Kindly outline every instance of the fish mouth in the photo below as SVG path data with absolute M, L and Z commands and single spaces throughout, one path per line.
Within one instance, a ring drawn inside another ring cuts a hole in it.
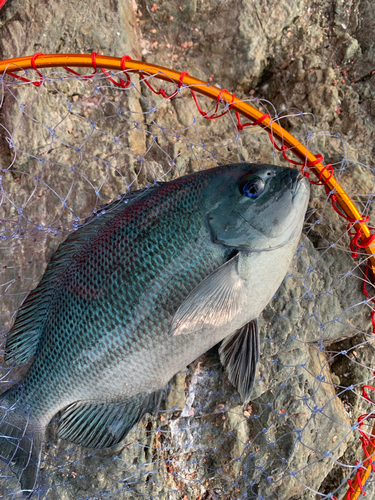
M 307 178 L 301 170 L 299 173 L 292 182 L 292 189 L 291 187 L 292 194 L 292 201 L 294 201 L 294 199 L 301 189 L 303 189 L 303 185 L 305 188 L 309 188 L 309 182 Z

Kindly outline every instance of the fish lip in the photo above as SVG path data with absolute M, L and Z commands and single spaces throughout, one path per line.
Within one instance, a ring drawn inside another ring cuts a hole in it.
M 301 171 L 293 183 L 292 188 L 292 202 L 294 202 L 294 199 L 299 192 L 302 188 L 303 184 L 307 189 L 309 186 L 309 182 L 305 175 Z

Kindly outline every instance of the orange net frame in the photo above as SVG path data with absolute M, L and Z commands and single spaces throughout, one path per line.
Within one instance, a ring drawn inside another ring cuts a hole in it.
M 258 126 L 266 130 L 274 147 L 281 152 L 284 159 L 297 166 L 301 166 L 303 174 L 308 177 L 311 171 L 317 179 L 316 183 L 309 177 L 310 182 L 323 186 L 336 212 L 348 221 L 348 230 L 351 237 L 350 249 L 354 257 L 358 256 L 358 250 L 363 249 L 368 257 L 368 264 L 375 276 L 375 246 L 373 228 L 368 225 L 369 217 L 362 216 L 355 204 L 335 178 L 332 166 L 323 164 L 323 157 L 319 154 L 315 155 L 280 125 L 278 120 L 261 111 L 227 91 L 197 79 L 184 72 L 180 73 L 170 69 L 133 60 L 127 56 L 120 58 L 111 57 L 94 54 L 65 54 L 47 55 L 39 53 L 32 56 L 0 61 L 0 73 L 9 75 L 17 80 L 32 84 L 37 87 L 43 84 L 43 75 L 41 70 L 45 68 L 62 68 L 84 80 L 90 79 L 91 75 L 81 75 L 70 68 L 94 68 L 94 75 L 100 69 L 115 87 L 127 88 L 131 81 L 130 75 L 137 74 L 143 79 L 151 91 L 167 99 L 173 99 L 182 87 L 188 87 L 200 114 L 206 119 L 216 119 L 233 111 L 237 121 L 236 125 L 238 132 L 249 126 Z M 364 456 L 362 462 L 358 465 L 354 480 L 349 480 L 349 489 L 344 500 L 358 499 L 373 468 L 373 459 L 375 447 L 375 424 L 369 438 L 361 429 L 364 420 L 370 417 L 367 413 L 361 416 L 357 427 L 360 431 Z M 163 87 L 156 91 L 145 77 L 150 77 L 176 85 L 176 90 L 167 94 Z M 196 97 L 195 93 L 201 94 L 213 100 L 216 104 L 214 111 L 209 113 L 202 110 Z M 35 70 L 39 77 L 33 81 L 27 73 L 28 70 Z M 373 402 L 365 390 L 373 387 L 365 385 L 363 395 L 368 401 Z M 295 161 L 290 158 L 289 153 L 294 155 L 301 161 Z M 367 298 L 371 299 L 364 286 L 363 290 Z M 240 116 L 249 122 L 242 123 Z M 118 72 L 115 77 L 110 71 Z M 219 111 L 219 103 L 224 109 Z M 326 498 L 337 498 L 332 495 Z M 367 281 L 367 268 L 365 282 Z

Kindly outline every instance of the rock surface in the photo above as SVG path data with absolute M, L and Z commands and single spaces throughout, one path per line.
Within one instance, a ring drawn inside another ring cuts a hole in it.
M 343 497 L 356 460 L 362 460 L 358 431 L 352 429 L 360 415 L 371 411 L 371 405 L 361 395 L 361 386 L 373 383 L 374 349 L 369 305 L 362 293 L 364 266 L 351 258 L 345 220 L 336 215 L 321 186 L 312 186 L 310 213 L 293 268 L 260 320 L 261 336 L 261 361 L 251 403 L 246 409 L 224 374 L 215 349 L 172 379 L 165 405 L 155 417 L 146 417 L 115 450 L 91 451 L 56 438 L 57 420 L 51 424 L 43 456 L 43 483 L 38 497 L 50 499 L 155 498 L 173 500 L 223 498 L 302 500 Z M 375 134 L 374 9 L 370 0 L 281 0 L 277 2 L 258 0 L 190 0 L 70 2 L 10 0 L 0 12 L 0 59 L 41 53 L 96 52 L 114 56 L 128 54 L 134 58 L 176 69 L 223 87 L 279 118 L 281 125 L 334 166 L 336 176 L 354 199 L 361 213 L 375 219 L 372 201 L 374 181 L 372 160 Z M 1 218 L 8 221 L 2 225 L 2 300 L 0 312 L 6 330 L 24 297 L 37 283 L 52 252 L 74 226 L 120 193 L 153 182 L 155 178 L 170 178 L 221 163 L 241 160 L 288 165 L 273 149 L 266 133 L 246 127 L 239 135 L 230 115 L 213 121 L 201 118 L 187 88 L 170 102 L 152 93 L 142 82 L 123 92 L 108 87 L 105 77 L 94 84 L 83 81 L 58 82 L 56 73 L 50 86 L 11 86 L 5 91 L 1 111 L 0 160 L 2 169 L 9 169 L 2 180 Z M 24 372 L 2 366 L 2 380 L 4 389 Z M 4 498 L 15 498 L 16 481 L 11 474 L 1 485 Z M 199 97 L 206 112 L 213 104 Z M 373 492 L 371 483 L 367 488 L 369 498 Z

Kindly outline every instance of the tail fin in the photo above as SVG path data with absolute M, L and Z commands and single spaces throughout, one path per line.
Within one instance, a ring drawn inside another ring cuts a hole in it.
M 23 494 L 26 498 L 30 498 L 37 485 L 37 479 L 42 445 L 44 440 L 45 428 L 39 426 L 34 422 L 29 408 L 19 405 L 17 402 L 20 393 L 18 384 L 0 396 L 0 461 L 6 462 L 11 470 L 17 475 Z

